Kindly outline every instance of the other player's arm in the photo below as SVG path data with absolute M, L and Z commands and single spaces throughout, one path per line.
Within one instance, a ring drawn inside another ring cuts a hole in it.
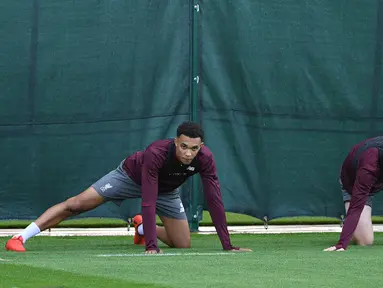
M 215 162 L 213 156 L 209 156 L 211 157 L 206 157 L 206 160 L 201 163 L 201 169 L 200 174 L 203 185 L 204 193 L 207 201 L 209 212 L 224 250 L 251 251 L 250 249 L 235 247 L 231 244 L 229 233 L 227 228 L 227 224 L 225 212 L 221 194 L 219 181 L 216 173 L 216 169 Z
M 158 252 L 160 251 L 158 247 L 156 229 L 156 203 L 158 195 L 158 181 L 159 161 L 153 151 L 148 150 L 144 152 L 144 157 L 142 169 L 141 185 L 142 197 L 142 206 L 143 226 L 145 238 L 146 251 L 150 251 L 154 250 Z

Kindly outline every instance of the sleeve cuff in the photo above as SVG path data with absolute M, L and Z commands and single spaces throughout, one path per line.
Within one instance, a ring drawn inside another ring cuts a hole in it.
M 240 248 L 241 247 L 237 247 L 230 245 L 231 246 L 224 247 L 223 250 L 228 250 L 226 251 L 231 250 L 239 250 Z
M 342 244 L 338 244 L 334 246 L 336 247 L 337 251 L 338 249 L 342 249 L 343 248 L 344 249 Z

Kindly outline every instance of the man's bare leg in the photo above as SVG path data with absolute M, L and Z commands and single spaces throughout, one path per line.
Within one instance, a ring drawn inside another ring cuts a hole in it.
M 33 222 L 20 233 L 16 235 L 6 243 L 6 249 L 19 252 L 24 252 L 25 250 L 23 244 L 30 238 L 38 234 L 48 228 L 55 227 L 59 223 L 67 218 L 93 209 L 105 202 L 104 198 L 97 193 L 92 186 L 78 195 L 70 198 L 63 202 L 53 206 L 45 211 L 35 222 Z
M 69 217 L 74 216 L 93 209 L 104 203 L 104 198 L 98 194 L 94 188 L 90 187 L 88 189 L 76 196 L 72 197 L 65 201 L 53 206 L 45 211 L 35 222 L 42 232 L 46 229 L 54 227 L 58 224 L 64 220 Z
M 175 248 L 190 248 L 191 246 L 190 233 L 190 229 L 187 220 L 170 218 L 163 216 L 159 216 L 164 226 L 165 227 L 161 227 L 157 226 L 157 235 L 158 239 L 165 243 L 170 247 Z
M 365 205 L 360 217 L 357 227 L 354 232 L 353 236 L 353 240 L 359 245 L 364 246 L 373 244 L 374 236 L 372 221 L 372 209 L 369 205 Z M 345 205 L 346 213 L 347 213 L 350 203 L 346 201 Z

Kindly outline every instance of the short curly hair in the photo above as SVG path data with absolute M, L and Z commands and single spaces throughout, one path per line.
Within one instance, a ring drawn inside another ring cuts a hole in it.
M 200 138 L 202 143 L 204 140 L 204 132 L 200 125 L 199 124 L 194 122 L 187 121 L 180 124 L 177 129 L 177 137 L 179 137 L 182 135 L 184 135 L 191 138 Z

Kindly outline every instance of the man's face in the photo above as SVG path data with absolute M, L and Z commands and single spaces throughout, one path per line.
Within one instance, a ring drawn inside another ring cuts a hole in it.
M 201 138 L 191 138 L 186 136 L 182 134 L 179 138 L 175 138 L 176 152 L 176 156 L 179 161 L 183 164 L 187 165 L 190 164 L 197 154 L 203 145 L 202 141 L 201 143 Z

